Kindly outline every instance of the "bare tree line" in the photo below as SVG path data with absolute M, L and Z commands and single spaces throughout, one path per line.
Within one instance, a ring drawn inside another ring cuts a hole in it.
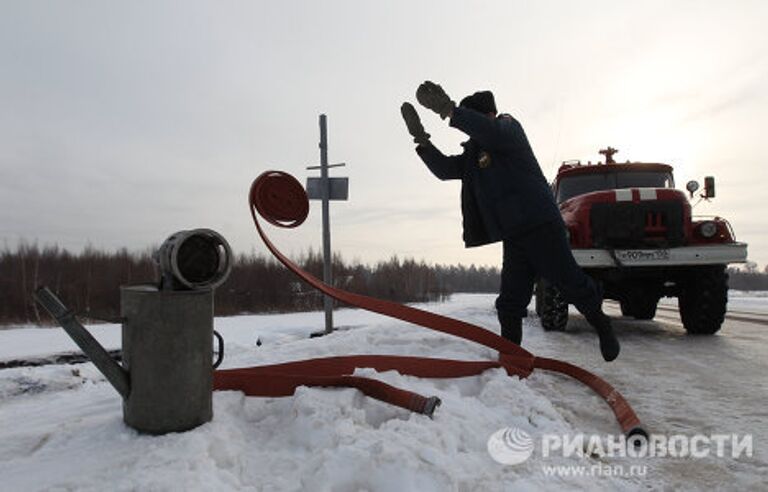
M 728 268 L 729 280 L 729 288 L 737 290 L 768 290 L 768 265 L 763 273 L 762 273 L 753 268 L 751 269 L 744 270 L 733 268 Z
M 153 283 L 157 280 L 150 249 L 143 252 L 129 252 L 126 248 L 111 253 L 88 247 L 77 255 L 57 246 L 39 247 L 35 244 L 22 243 L 14 250 L 7 248 L 0 250 L 0 324 L 23 323 L 49 324 L 50 320 L 31 298 L 36 286 L 47 285 L 76 313 L 86 320 L 115 320 L 119 315 L 119 286 L 142 283 Z M 499 271 L 495 268 L 429 265 L 424 262 L 394 257 L 371 266 L 358 263 L 349 264 L 337 253 L 333 260 L 335 285 L 349 291 L 400 302 L 419 302 L 443 300 L 454 292 L 496 292 L 499 285 Z M 322 295 L 302 282 L 274 259 L 260 254 L 239 254 L 235 259 L 230 277 L 216 292 L 216 315 L 231 315 L 253 313 L 302 311 L 322 309 Z M 311 250 L 299 258 L 297 263 L 312 274 L 322 278 L 322 255 Z

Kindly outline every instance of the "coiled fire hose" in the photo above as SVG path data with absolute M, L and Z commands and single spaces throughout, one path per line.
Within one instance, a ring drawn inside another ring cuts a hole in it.
M 249 200 L 253 221 L 262 240 L 279 261 L 308 284 L 341 302 L 475 342 L 499 351 L 498 361 L 468 361 L 421 357 L 382 355 L 358 355 L 320 358 L 256 367 L 221 370 L 214 372 L 214 388 L 220 390 L 239 390 L 250 396 L 291 396 L 299 386 L 341 387 L 354 387 L 369 396 L 431 417 L 440 400 L 436 397 L 427 397 L 389 385 L 377 380 L 352 375 L 356 368 L 372 368 L 378 371 L 394 370 L 405 375 L 433 378 L 453 378 L 477 375 L 490 368 L 504 368 L 508 374 L 525 378 L 535 369 L 543 369 L 563 374 L 577 379 L 592 389 L 605 400 L 612 410 L 623 432 L 629 436 L 646 435 L 634 411 L 622 395 L 603 379 L 581 368 L 560 360 L 537 357 L 515 344 L 481 327 L 465 322 L 396 303 L 349 292 L 330 286 L 303 270 L 279 251 L 266 235 L 257 217 L 256 211 L 268 222 L 278 227 L 293 228 L 302 224 L 308 215 L 309 203 L 304 187 L 291 175 L 278 171 L 267 171 L 258 177 L 251 186 Z

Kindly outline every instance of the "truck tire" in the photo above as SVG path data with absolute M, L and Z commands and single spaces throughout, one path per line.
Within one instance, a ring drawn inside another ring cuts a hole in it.
M 725 317 L 727 303 L 728 283 L 728 276 L 724 265 L 716 265 L 696 268 L 685 281 L 683 288 L 679 295 L 679 309 L 682 323 L 689 334 L 697 334 L 712 335 L 720 329 Z
M 623 316 L 633 317 L 639 320 L 650 320 L 654 318 L 656 313 L 659 299 L 657 295 L 642 294 L 631 296 L 629 299 L 620 301 L 621 312 Z
M 627 317 L 634 317 L 632 309 L 632 306 L 629 300 L 620 300 L 619 303 L 622 316 Z
M 537 306 L 542 326 L 545 331 L 565 331 L 568 320 L 568 305 L 557 288 L 542 279 L 537 286 L 537 299 L 541 304 L 540 308 Z
M 542 311 L 543 300 L 542 299 L 542 288 L 540 288 L 541 284 L 541 280 L 537 280 L 535 287 L 534 293 L 535 297 L 535 312 L 538 317 L 541 317 Z

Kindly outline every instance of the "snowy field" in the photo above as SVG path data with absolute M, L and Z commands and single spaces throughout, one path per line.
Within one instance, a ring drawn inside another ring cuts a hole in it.
M 618 435 L 619 429 L 608 407 L 587 388 L 573 380 L 539 370 L 525 380 L 509 377 L 501 370 L 490 370 L 476 377 L 435 381 L 363 369 L 357 372 L 444 401 L 432 420 L 366 397 L 352 389 L 301 388 L 292 398 L 251 398 L 234 391 L 214 393 L 214 421 L 188 432 L 155 437 L 140 434 L 122 424 L 121 398 L 90 363 L 0 369 L 0 491 L 69 490 L 266 490 L 372 491 L 611 490 L 756 490 L 768 488 L 768 337 L 766 323 L 745 321 L 737 312 L 768 321 L 768 298 L 763 294 L 732 292 L 729 308 L 738 319 L 728 320 L 717 337 L 687 337 L 673 311 L 676 302 L 664 303 L 655 322 L 618 319 L 615 306 L 607 305 L 624 348 L 617 362 L 602 363 L 595 337 L 581 317 L 572 320 L 566 333 L 544 333 L 535 317 L 527 318 L 522 345 L 537 355 L 559 358 L 580 365 L 604 377 L 625 395 L 651 433 L 664 435 L 729 434 L 752 435 L 753 456 L 661 457 L 632 458 L 596 453 L 586 456 L 542 456 L 539 444 L 550 435 Z M 464 359 L 493 359 L 496 355 L 484 347 L 360 310 L 343 309 L 336 312 L 335 323 L 342 328 L 331 336 L 309 339 L 308 334 L 322 327 L 322 313 L 246 316 L 216 319 L 216 328 L 227 341 L 224 367 L 240 367 L 322 356 L 373 353 L 430 356 Z M 39 357 L 77 349 L 61 329 L 16 328 L 0 330 L 0 361 Z M 521 429 L 537 443 L 532 456 L 520 465 L 503 465 L 492 459 L 487 449 L 488 437 L 507 426 Z M 450 302 L 418 306 L 497 330 L 492 295 L 455 295 Z M 108 348 L 120 348 L 118 325 L 91 325 L 90 330 Z M 643 474 L 630 473 L 633 466 L 645 466 Z

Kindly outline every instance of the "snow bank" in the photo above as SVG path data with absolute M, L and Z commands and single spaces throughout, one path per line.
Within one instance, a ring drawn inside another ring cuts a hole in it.
M 488 437 L 503 427 L 518 427 L 538 442 L 545 434 L 619 433 L 611 412 L 601 400 L 576 382 L 541 371 L 522 381 L 496 369 L 475 377 L 443 380 L 423 379 L 362 369 L 357 374 L 375 377 L 394 385 L 443 399 L 433 420 L 366 397 L 352 389 L 300 388 L 292 398 L 251 398 L 234 391 L 214 393 L 214 421 L 188 432 L 155 437 L 138 434 L 123 424 L 120 398 L 91 364 L 7 369 L 0 373 L 0 490 L 262 490 L 379 491 L 560 490 L 564 488 L 591 490 L 635 490 L 672 485 L 678 487 L 697 479 L 689 464 L 680 474 L 662 466 L 655 476 L 637 477 L 616 476 L 550 477 L 542 470 L 545 465 L 629 464 L 629 459 L 600 457 L 542 458 L 538 452 L 521 465 L 502 465 L 491 458 L 487 450 Z M 227 341 L 226 367 L 237 367 L 321 356 L 373 353 L 484 359 L 496 357 L 490 349 L 362 311 L 348 309 L 337 312 L 336 323 L 345 328 L 327 337 L 308 339 L 307 335 L 322 326 L 322 313 L 313 313 L 216 319 L 216 327 Z M 563 357 L 603 374 L 657 427 L 664 417 L 653 410 L 660 395 L 649 395 L 640 390 L 659 383 L 637 373 L 632 354 L 608 368 L 600 361 L 594 335 L 577 327 L 573 335 L 544 334 L 533 317 L 526 322 L 524 343 L 537 354 Z M 3 354 L 40 353 L 62 350 L 56 329 L 0 331 Z M 428 309 L 490 327 L 496 326 L 491 296 L 463 295 L 448 303 L 427 305 Z M 739 483 L 751 486 L 759 485 L 765 465 L 763 461 L 744 465 L 755 470 Z M 98 338 L 116 348 L 117 326 L 95 327 Z M 732 463 L 705 466 L 727 481 L 723 470 L 740 469 Z M 697 403 L 682 397 L 668 404 L 694 407 Z M 664 380 L 673 389 L 675 374 Z

